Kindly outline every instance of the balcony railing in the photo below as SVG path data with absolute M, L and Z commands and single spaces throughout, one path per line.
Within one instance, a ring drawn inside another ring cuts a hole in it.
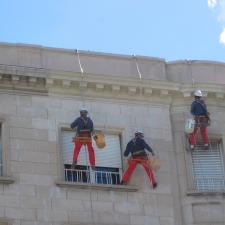
M 194 180 L 194 184 L 195 190 L 225 190 L 225 178 L 195 178 Z
M 74 169 L 74 170 L 69 169 L 65 169 L 65 180 L 70 182 L 74 182 L 93 183 L 104 184 L 117 185 L 119 184 L 122 178 L 123 174 L 119 172 L 111 172 L 101 171 L 83 170 L 78 170 Z

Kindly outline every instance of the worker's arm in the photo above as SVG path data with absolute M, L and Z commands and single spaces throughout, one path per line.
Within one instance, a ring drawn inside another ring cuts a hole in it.
M 72 123 L 71 124 L 70 126 L 73 130 L 78 124 L 78 122 L 79 118 L 78 118 Z

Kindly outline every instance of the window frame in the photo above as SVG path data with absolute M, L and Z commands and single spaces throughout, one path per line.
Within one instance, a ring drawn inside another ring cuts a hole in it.
M 61 133 L 63 130 L 72 131 L 74 132 L 75 130 L 70 128 L 70 123 L 68 122 L 61 121 L 57 121 L 57 128 L 58 126 L 57 132 L 58 140 L 57 144 L 58 156 L 58 168 L 59 180 L 55 182 L 57 186 L 62 187 L 84 188 L 90 188 L 100 190 L 111 190 L 124 191 L 135 192 L 137 191 L 137 187 L 133 186 L 114 185 L 93 183 L 89 183 L 73 182 L 65 181 L 65 176 L 64 167 L 62 159 L 62 153 L 61 149 L 62 139 L 62 133 Z M 122 149 L 125 149 L 125 142 L 126 144 L 125 137 L 125 127 L 113 126 L 108 126 L 103 125 L 95 124 L 95 134 L 99 131 L 104 131 L 105 134 L 110 134 L 119 135 L 120 137 L 121 155 L 122 161 L 121 159 L 122 165 L 122 172 L 124 169 L 124 164 L 127 160 L 123 158 Z
M 187 176 L 187 188 L 188 186 L 186 193 L 188 196 L 205 195 L 205 194 L 210 195 L 216 195 L 219 193 L 225 192 L 225 190 L 200 190 L 194 189 L 194 178 L 192 162 L 192 158 L 190 150 L 184 152 L 186 166 Z M 225 159 L 224 148 L 225 138 L 225 134 L 224 136 L 216 134 L 210 133 L 208 133 L 209 137 L 210 137 L 210 141 L 214 142 L 217 141 L 221 141 L 221 158 L 223 166 L 225 165 L 224 161 Z M 202 138 L 198 133 L 196 137 L 196 142 L 201 142 L 202 140 Z M 187 134 L 186 137 L 186 149 L 189 148 L 189 141 L 188 143 L 189 138 Z M 224 174 L 225 172 L 225 166 L 224 169 Z
M 0 183 L 13 183 L 14 181 L 15 180 L 11 177 L 10 176 L 10 160 L 9 135 L 9 117 L 5 115 L 1 115 L 0 113 L 0 119 L 1 129 L 0 131 L 1 145 L 2 152 L 1 150 L 2 159 L 2 163 L 1 161 L 2 166 L 1 167 L 1 171 L 2 175 L 0 177 Z

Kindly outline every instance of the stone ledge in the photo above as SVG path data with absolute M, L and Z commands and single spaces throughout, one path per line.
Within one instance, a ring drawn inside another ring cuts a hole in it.
M 0 225 L 7 225 L 11 224 L 11 221 L 7 219 L 1 218 L 0 219 Z
M 9 184 L 14 182 L 14 178 L 10 177 L 0 177 L 0 183 L 5 184 Z
M 199 196 L 214 195 L 225 195 L 225 190 L 218 191 L 214 190 L 191 190 L 193 191 L 188 191 L 186 192 L 187 196 Z
M 130 192 L 135 192 L 139 189 L 138 188 L 134 186 L 114 185 L 100 184 L 88 183 L 74 182 L 60 181 L 55 181 L 57 182 L 55 184 L 59 187 L 73 188 L 82 189 L 89 189 L 89 185 L 92 190 L 104 190 L 109 191 L 114 190 L 112 191 Z

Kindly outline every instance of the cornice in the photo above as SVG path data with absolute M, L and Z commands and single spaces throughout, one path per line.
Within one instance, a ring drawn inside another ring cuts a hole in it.
M 81 75 L 80 73 L 66 71 L 52 70 L 42 68 L 22 67 L 7 65 L 0 65 L 0 92 L 13 90 L 13 93 L 30 93 L 47 94 L 53 96 L 60 96 L 70 98 L 76 96 L 81 96 L 82 90 L 84 98 L 88 99 L 112 99 L 118 101 L 126 101 L 140 103 L 140 91 L 142 91 L 144 104 L 161 104 L 170 105 L 176 97 L 182 98 L 184 104 L 186 100 L 189 101 L 193 93 L 193 88 L 192 84 L 182 83 L 162 80 L 144 79 L 140 82 L 138 76 L 137 78 L 113 76 L 100 74 L 95 74 L 85 73 Z M 217 100 L 223 100 L 225 95 L 225 85 L 217 84 L 211 84 L 197 83 L 194 87 L 202 90 L 205 97 L 212 96 Z

